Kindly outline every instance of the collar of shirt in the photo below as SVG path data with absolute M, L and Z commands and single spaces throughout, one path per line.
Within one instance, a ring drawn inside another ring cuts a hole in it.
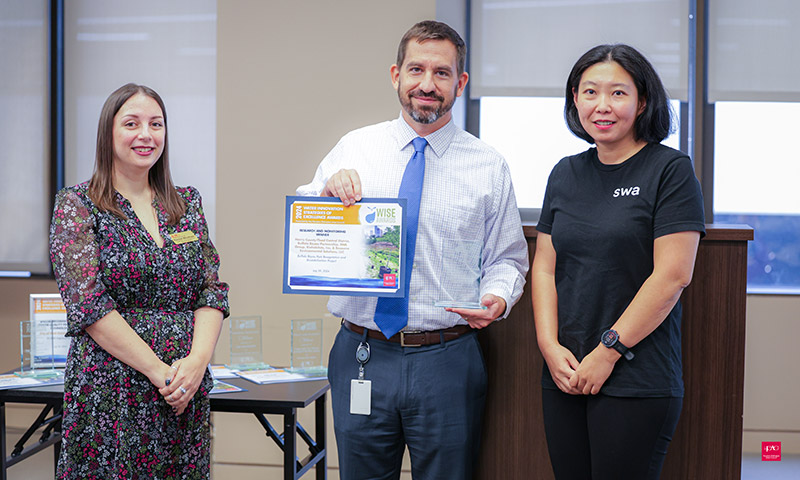
M 444 126 L 425 137 L 424 136 L 437 158 L 441 158 L 449 146 L 456 132 L 456 126 L 451 118 Z M 398 144 L 398 149 L 402 150 L 409 146 L 413 139 L 420 136 L 405 120 L 401 113 L 396 124 L 395 134 Z

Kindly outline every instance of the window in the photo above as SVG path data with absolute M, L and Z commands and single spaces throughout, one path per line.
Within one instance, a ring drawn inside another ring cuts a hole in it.
M 686 137 L 688 145 L 714 145 L 713 158 L 703 157 L 704 166 L 713 165 L 714 178 L 702 178 L 707 190 L 713 184 L 713 199 L 706 195 L 714 214 L 713 222 L 746 224 L 755 228 L 755 240 L 749 244 L 748 292 L 800 294 L 800 190 L 794 185 L 800 176 L 800 162 L 794 146 L 793 120 L 800 118 L 800 87 L 797 83 L 800 50 L 785 47 L 800 42 L 800 7 L 792 0 L 701 2 L 693 0 L 586 0 L 540 1 L 476 0 L 472 2 L 471 45 L 471 97 L 480 100 L 480 136 L 500 151 L 509 163 L 524 220 L 536 220 L 550 169 L 561 157 L 587 149 L 588 144 L 572 136 L 564 125 L 562 91 L 570 67 L 579 55 L 595 44 L 623 42 L 635 46 L 651 60 L 671 95 L 676 113 L 680 102 L 687 102 L 689 91 L 711 103 L 700 112 L 713 112 L 714 126 L 709 128 L 702 117 L 680 119 L 703 127 L 703 138 Z M 697 84 L 689 62 L 696 57 L 704 61 L 708 86 Z M 694 51 L 692 37 L 708 47 L 707 57 Z M 678 135 L 672 135 L 665 143 L 678 149 Z M 702 12 L 706 23 L 689 14 Z
M 0 210 L 0 276 L 27 276 L 31 273 L 48 274 L 50 270 L 48 247 L 48 233 L 51 204 L 50 191 L 49 110 L 50 90 L 48 66 L 49 14 L 47 1 L 0 1 L 0 64 L 6 66 L 0 79 L 0 111 L 4 117 L 0 131 L 0 204 L 4 205 Z
M 76 0 L 65 3 L 66 93 L 65 118 L 66 128 L 66 184 L 70 185 L 88 180 L 93 172 L 97 124 L 102 104 L 111 92 L 128 82 L 147 85 L 157 91 L 164 101 L 168 113 L 171 171 L 175 185 L 194 185 L 202 193 L 204 209 L 212 236 L 215 224 L 216 158 L 216 0 L 185 0 L 166 2 L 159 0 L 140 0 L 133 9 L 122 3 L 91 0 Z
M 748 245 L 748 293 L 783 293 L 800 294 L 800 191 L 796 185 L 800 175 L 800 157 L 797 153 L 795 137 L 795 120 L 800 117 L 800 103 L 748 102 L 716 102 L 715 107 L 715 124 L 714 219 L 716 223 L 748 224 L 755 229 L 754 240 Z
M 748 244 L 748 293 L 800 294 L 800 197 L 796 184 L 800 174 L 800 158 L 796 152 L 795 124 L 800 112 L 800 103 L 800 88 L 796 81 L 800 56 L 795 50 L 786 46 L 800 42 L 800 7 L 792 0 L 765 0 L 757 3 L 747 0 L 728 0 L 723 4 L 711 1 L 709 12 L 708 96 L 714 107 L 715 126 L 714 145 L 714 193 L 713 206 L 715 223 L 747 224 L 754 228 L 754 240 Z
M 103 102 L 112 91 L 128 82 L 148 85 L 160 93 L 168 109 L 172 175 L 176 185 L 194 185 L 204 194 L 204 208 L 212 236 L 215 222 L 216 120 L 216 0 L 139 1 L 134 10 L 121 3 L 92 0 L 72 0 L 59 7 L 58 2 L 15 0 L 0 2 L 0 63 L 11 66 L 0 79 L 0 110 L 8 115 L 0 134 L 3 152 L 0 164 L 0 200 L 6 208 L 0 209 L 0 276 L 25 276 L 50 273 L 48 234 L 53 199 L 51 188 L 54 158 L 63 158 L 65 183 L 70 185 L 88 180 L 93 170 L 98 119 Z M 64 102 L 56 98 L 57 111 L 64 110 L 64 146 L 50 144 L 51 100 L 51 36 L 57 34 L 53 24 L 64 15 Z
M 537 221 L 548 176 L 553 166 L 562 158 L 586 150 L 590 145 L 570 133 L 563 119 L 563 95 L 565 83 L 573 63 L 591 47 L 606 43 L 628 43 L 643 52 L 652 62 L 673 98 L 676 114 L 680 101 L 686 101 L 688 92 L 689 0 L 634 0 L 621 2 L 617 0 L 512 1 L 501 0 L 476 0 L 471 2 L 470 75 L 470 97 L 480 100 L 480 136 L 505 156 L 510 168 L 518 202 L 524 221 Z M 664 143 L 675 147 L 680 143 L 676 134 Z
M 535 220 L 542 203 L 547 180 L 552 168 L 561 158 L 587 150 L 591 146 L 587 142 L 573 135 L 566 125 L 563 113 L 565 99 L 549 97 L 482 97 L 480 107 L 481 138 L 499 151 L 509 164 L 518 204 L 526 220 Z M 663 143 L 678 150 L 679 137 L 676 133 L 669 136 Z M 675 112 L 679 112 L 679 101 L 675 100 L 671 104 Z M 675 125 L 675 131 L 679 132 L 679 125 Z

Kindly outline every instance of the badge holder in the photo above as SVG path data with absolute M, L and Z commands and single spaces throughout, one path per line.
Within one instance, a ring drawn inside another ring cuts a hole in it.
M 371 354 L 369 344 L 366 342 L 367 330 L 365 329 L 360 343 L 356 351 L 356 359 L 359 364 L 359 372 L 358 379 L 351 379 L 350 413 L 357 415 L 370 415 L 371 411 L 371 380 L 365 380 L 364 373 L 364 365 L 369 361 Z

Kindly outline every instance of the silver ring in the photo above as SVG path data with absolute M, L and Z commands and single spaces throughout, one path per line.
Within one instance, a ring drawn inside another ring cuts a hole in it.
M 174 366 L 170 366 L 170 368 L 176 371 L 179 370 Z
M 188 393 L 187 392 L 187 391 L 184 387 L 180 386 L 182 387 L 179 387 L 179 390 L 184 394 Z

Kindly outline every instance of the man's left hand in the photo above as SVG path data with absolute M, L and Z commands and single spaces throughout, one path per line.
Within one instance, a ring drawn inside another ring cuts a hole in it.
M 483 309 L 449 308 L 445 308 L 446 311 L 456 313 L 466 320 L 472 328 L 481 329 L 489 325 L 496 319 L 504 314 L 506 309 L 506 303 L 503 298 L 492 294 L 485 294 L 481 300 L 481 304 L 487 308 Z

